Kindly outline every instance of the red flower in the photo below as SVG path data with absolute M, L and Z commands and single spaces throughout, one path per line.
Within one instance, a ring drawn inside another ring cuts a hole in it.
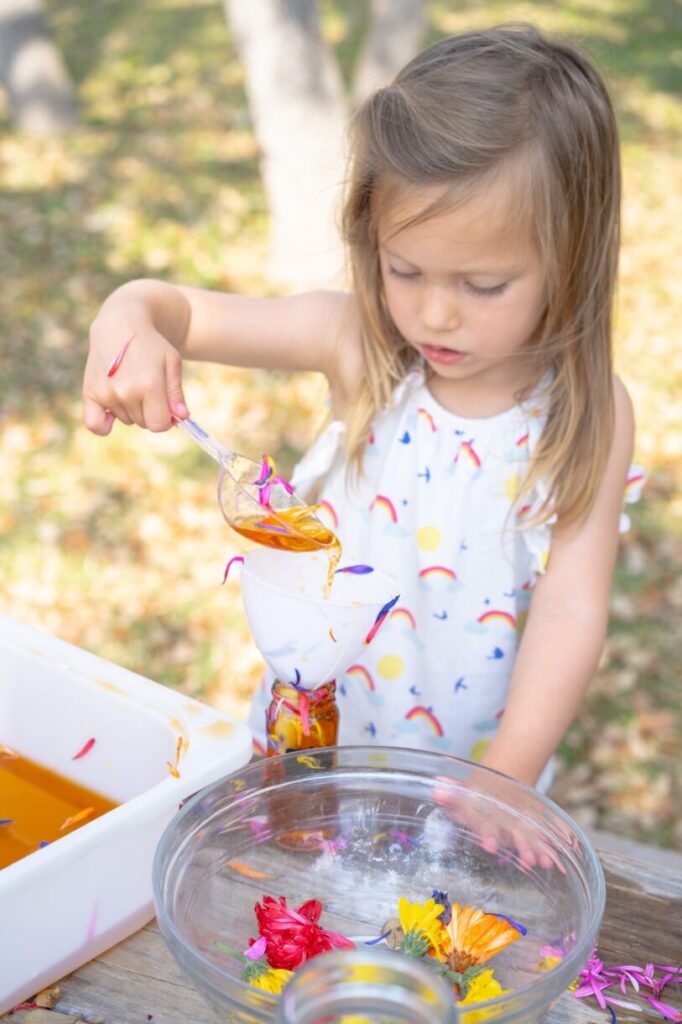
M 254 908 L 259 928 L 259 935 L 267 939 L 266 958 L 272 968 L 295 970 L 312 957 L 335 948 L 342 949 L 354 949 L 354 943 L 338 933 L 324 929 L 317 923 L 323 908 L 320 900 L 310 900 L 295 909 L 287 908 L 285 897 L 274 898 L 264 895 L 263 905 L 256 903 Z

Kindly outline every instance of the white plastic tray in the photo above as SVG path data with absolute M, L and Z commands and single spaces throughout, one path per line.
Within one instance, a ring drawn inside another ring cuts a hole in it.
M 0 615 L 0 741 L 31 759 L 120 803 L 114 810 L 0 871 L 0 1014 L 70 972 L 144 925 L 152 916 L 151 866 L 158 839 L 183 798 L 247 763 L 251 755 L 251 734 L 246 726 L 202 704 L 6 616 Z M 183 737 L 184 754 L 178 762 L 179 779 L 170 774 L 168 763 L 175 764 L 179 736 Z M 86 756 L 74 761 L 73 757 L 91 737 L 96 741 Z

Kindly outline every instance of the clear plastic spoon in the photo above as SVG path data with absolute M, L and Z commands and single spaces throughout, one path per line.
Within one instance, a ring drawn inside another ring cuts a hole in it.
M 230 526 L 242 535 L 265 546 L 294 551 L 307 551 L 338 546 L 338 539 L 318 518 L 313 507 L 308 505 L 278 476 L 266 481 L 263 465 L 247 457 L 237 454 L 215 439 L 194 420 L 189 418 L 173 420 L 180 429 L 219 464 L 218 499 L 222 514 Z

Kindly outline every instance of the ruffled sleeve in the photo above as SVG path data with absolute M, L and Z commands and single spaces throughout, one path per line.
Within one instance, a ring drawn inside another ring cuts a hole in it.
M 518 514 L 521 536 L 530 557 L 530 569 L 533 575 L 533 584 L 538 574 L 544 574 L 547 568 L 551 546 L 552 527 L 557 521 L 556 513 L 536 526 L 524 528 L 523 522 L 532 518 L 543 505 L 548 495 L 545 481 L 541 479 L 535 485 L 526 505 L 519 509 Z M 525 408 L 527 437 L 525 448 L 528 461 L 530 461 L 540 438 L 545 422 L 542 405 L 536 402 Z
M 345 460 L 344 443 L 346 432 L 346 424 L 341 420 L 332 420 L 296 466 L 291 477 L 291 483 L 303 498 L 309 499 L 310 495 L 321 481 L 325 480 L 331 470 L 341 464 L 341 459 Z M 395 388 L 390 406 L 385 409 L 385 413 L 404 402 L 414 390 L 423 384 L 425 378 L 423 368 L 416 367 L 407 373 L 403 381 Z
M 346 432 L 346 425 L 340 420 L 335 420 L 330 423 L 309 449 L 295 468 L 291 478 L 291 483 L 303 498 L 307 499 L 311 491 L 319 481 L 325 478 L 337 461 L 341 451 L 344 437 Z
M 549 560 L 553 527 L 558 517 L 554 514 L 537 525 L 521 529 L 521 535 L 530 557 L 530 568 L 534 576 L 545 573 Z M 526 505 L 519 513 L 521 526 L 524 518 L 531 518 L 542 506 L 546 497 L 546 490 L 541 480 L 533 491 L 530 504 Z
M 633 464 L 630 468 L 625 488 L 623 502 L 623 509 L 620 516 L 619 529 L 620 535 L 628 532 L 631 526 L 630 516 L 626 513 L 626 506 L 632 504 L 636 503 L 640 500 L 643 488 L 647 479 L 647 475 L 643 467 Z
M 532 527 L 522 531 L 523 539 L 530 556 L 531 570 L 536 576 L 545 572 L 549 561 L 552 535 L 552 527 L 558 518 L 554 515 L 537 527 Z M 646 473 L 642 466 L 632 464 L 629 471 L 623 498 L 623 507 L 619 522 L 619 531 L 621 535 L 629 531 L 632 523 L 626 511 L 626 506 L 639 502 L 647 477 Z M 534 490 L 531 503 L 523 510 L 525 516 L 529 517 L 542 505 L 547 492 L 541 480 Z

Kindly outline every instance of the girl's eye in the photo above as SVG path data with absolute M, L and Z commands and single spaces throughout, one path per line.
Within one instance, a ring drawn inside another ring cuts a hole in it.
M 402 280 L 415 280 L 420 274 L 416 271 L 401 271 L 389 264 L 388 269 L 390 274 L 395 277 Z
M 485 296 L 490 296 L 500 294 L 505 291 L 508 285 L 508 282 L 503 282 L 495 286 L 485 287 L 477 286 L 470 282 L 465 282 L 466 286 L 469 291 L 476 295 Z

